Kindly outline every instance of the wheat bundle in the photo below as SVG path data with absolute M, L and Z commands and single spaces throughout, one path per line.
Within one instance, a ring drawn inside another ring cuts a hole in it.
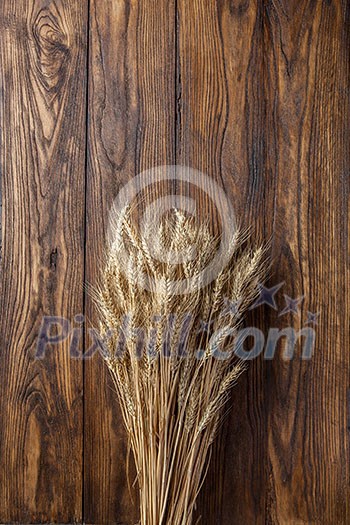
M 231 349 L 244 312 L 257 294 L 258 285 L 265 273 L 266 264 L 264 248 L 260 247 L 253 249 L 248 242 L 248 235 L 236 229 L 230 240 L 230 259 L 211 282 L 204 285 L 201 281 L 203 268 L 207 267 L 221 239 L 210 232 L 208 225 L 199 223 L 175 209 L 156 225 L 147 220 L 141 233 L 134 223 L 130 207 L 126 207 L 114 217 L 112 233 L 100 282 L 93 294 L 99 310 L 104 357 L 112 375 L 135 462 L 140 495 L 140 525 L 192 525 L 196 500 L 207 469 L 210 448 L 214 440 L 223 415 L 223 408 L 231 388 L 244 368 L 244 364 Z M 177 293 L 173 283 L 192 283 Z M 150 238 L 156 246 L 157 258 L 150 248 Z M 176 260 L 175 253 L 181 253 L 183 257 Z

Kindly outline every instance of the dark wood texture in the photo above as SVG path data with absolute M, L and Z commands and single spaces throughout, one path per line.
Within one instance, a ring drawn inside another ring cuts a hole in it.
M 71 522 L 82 519 L 82 362 L 70 359 L 67 343 L 47 350 L 43 360 L 36 359 L 36 348 L 43 315 L 61 316 L 70 320 L 82 310 L 82 286 L 84 267 L 84 251 L 85 121 L 87 8 L 84 2 L 12 0 L 0 3 L 1 135 L 2 214 L 3 228 L 0 310 L 0 347 L 1 351 L 0 396 L 0 523 Z
M 2 223 L 0 417 L 0 522 L 46 523 L 133 524 L 137 522 L 137 493 L 131 501 L 125 474 L 127 443 L 111 382 L 99 356 L 82 362 L 69 359 L 66 345 L 49 352 L 41 362 L 33 358 L 42 315 L 61 315 L 73 320 L 75 313 L 86 312 L 89 326 L 97 321 L 90 300 L 83 297 L 82 282 L 97 279 L 110 205 L 124 183 L 143 170 L 160 164 L 184 164 L 202 170 L 224 187 L 242 224 L 253 224 L 255 233 L 270 239 L 273 262 L 271 284 L 286 283 L 277 295 L 278 311 L 263 306 L 250 313 L 247 321 L 267 333 L 270 327 L 306 327 L 309 312 L 318 312 L 314 355 L 310 361 L 301 360 L 301 347 L 291 362 L 284 359 L 281 346 L 272 362 L 257 358 L 233 392 L 231 410 L 217 443 L 197 511 L 204 525 L 302 524 L 343 525 L 350 523 L 349 402 L 350 374 L 349 333 L 349 220 L 348 213 L 350 153 L 350 4 L 345 0 L 258 0 L 154 0 L 18 1 L 2 0 L 0 6 Z M 305 296 L 298 314 L 278 315 L 284 307 L 283 292 L 291 297 Z M 202 214 L 213 210 L 210 202 L 192 188 Z M 92 343 L 86 330 L 85 349 Z M 89 130 L 85 149 L 85 124 Z
M 143 170 L 162 164 L 174 164 L 175 97 L 174 70 L 175 59 L 174 6 L 172 1 L 159 3 L 149 0 L 138 2 L 118 2 L 108 0 L 102 3 L 98 0 L 92 0 L 90 14 L 90 29 L 89 134 L 87 204 L 87 266 L 86 279 L 94 283 L 100 269 L 98 256 L 104 244 L 109 211 L 113 201 L 122 185 Z M 133 503 L 127 486 L 126 467 L 127 443 L 109 374 L 100 358 L 96 356 L 85 363 L 85 516 L 87 523 L 136 523 L 138 515 L 137 508 L 137 491 L 132 491 Z M 94 308 L 89 300 L 87 307 L 89 319 L 95 325 Z M 132 481 L 134 475 L 131 470 L 130 475 Z

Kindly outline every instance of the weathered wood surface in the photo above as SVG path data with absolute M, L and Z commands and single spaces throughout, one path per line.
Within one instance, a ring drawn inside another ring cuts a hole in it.
M 86 47 L 87 5 L 79 0 L 50 2 L 40 1 L 13 0 L 0 3 L 1 138 L 2 216 L 3 228 L 0 309 L 0 347 L 1 355 L 0 378 L 0 523 L 73 522 L 82 518 L 82 394 L 83 382 L 81 361 L 70 359 L 67 344 L 48 351 L 42 360 L 35 359 L 39 331 L 43 315 L 61 316 L 73 320 L 74 315 L 82 311 L 82 285 L 84 270 L 84 216 L 86 99 Z
M 296 524 L 345 525 L 350 522 L 349 495 L 349 408 L 347 399 L 350 383 L 348 270 L 350 138 L 349 78 L 350 56 L 350 4 L 346 0 L 308 1 L 165 0 L 60 2 L 2 0 L 0 10 L 2 208 L 1 335 L 0 522 L 81 522 L 99 525 L 137 522 L 137 493 L 131 501 L 126 482 L 126 438 L 108 374 L 97 356 L 82 363 L 68 358 L 67 347 L 50 353 L 40 362 L 32 359 L 42 314 L 73 316 L 85 306 L 89 323 L 94 324 L 95 314 L 89 299 L 83 297 L 82 282 L 96 280 L 110 206 L 122 185 L 144 169 L 163 164 L 185 164 L 204 171 L 224 187 L 242 224 L 253 224 L 257 233 L 271 239 L 271 253 L 274 259 L 271 284 L 286 283 L 277 295 L 278 312 L 266 306 L 254 310 L 247 321 L 267 333 L 270 327 L 306 327 L 309 312 L 318 312 L 315 353 L 310 361 L 300 361 L 300 350 L 292 361 L 285 361 L 280 351 L 271 363 L 257 358 L 232 394 L 232 408 L 213 455 L 213 460 L 198 508 L 205 525 L 265 524 L 292 525 Z M 292 297 L 304 296 L 299 314 L 279 316 L 284 306 L 283 292 Z M 204 212 L 212 206 L 194 191 Z M 87 145 L 85 154 L 85 111 L 88 115 Z
M 174 23 L 175 9 L 172 1 L 159 3 L 149 0 L 138 2 L 117 2 L 109 0 L 103 3 L 92 0 L 90 15 L 89 108 L 87 212 L 86 279 L 94 283 L 100 269 L 99 259 L 94 256 L 100 253 L 107 230 L 109 209 L 121 186 L 140 172 L 157 165 L 174 163 L 174 114 L 175 96 L 174 73 L 174 48 L 175 44 Z M 127 487 L 126 468 L 127 443 L 109 374 L 101 360 L 96 356 L 85 363 L 85 515 L 87 522 L 96 524 L 122 522 L 133 524 L 137 522 L 137 491 L 133 491 L 134 504 Z M 87 310 L 89 318 L 94 326 L 94 308 L 89 300 Z M 130 475 L 132 482 L 134 475 L 131 470 Z

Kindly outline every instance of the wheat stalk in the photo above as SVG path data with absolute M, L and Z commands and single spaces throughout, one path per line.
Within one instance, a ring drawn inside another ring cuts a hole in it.
M 247 242 L 247 236 L 238 231 L 233 233 L 231 241 L 232 258 L 212 282 L 204 286 L 200 285 L 201 271 L 207 266 L 218 247 L 220 239 L 212 234 L 206 224 L 199 224 L 176 209 L 158 225 L 146 224 L 142 233 L 133 225 L 131 207 L 126 207 L 114 217 L 112 233 L 100 282 L 93 295 L 100 314 L 102 336 L 112 333 L 105 341 L 103 355 L 112 375 L 135 461 L 140 494 L 140 525 L 191 525 L 197 496 L 205 475 L 211 447 L 223 414 L 223 408 L 230 390 L 245 366 L 232 352 L 232 343 L 243 314 L 257 293 L 257 285 L 265 275 L 267 266 L 264 248 L 252 249 Z M 172 282 L 182 280 L 197 279 L 197 286 L 180 294 L 174 294 Z M 238 312 L 224 312 L 224 299 L 235 301 L 239 304 Z M 185 253 L 183 261 L 172 265 L 173 252 Z M 153 257 L 149 242 L 152 238 L 157 246 L 158 260 Z M 214 349 L 225 353 L 226 359 L 217 359 Z M 189 258 L 195 248 L 195 257 Z

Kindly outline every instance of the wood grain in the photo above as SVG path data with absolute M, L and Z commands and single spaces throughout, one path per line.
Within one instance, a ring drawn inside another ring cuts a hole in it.
M 82 311 L 82 288 L 84 265 L 84 193 L 86 54 L 86 4 L 74 0 L 68 3 L 60 0 L 28 2 L 17 0 L 0 2 L 1 146 L 3 253 L 1 270 L 0 321 L 0 521 L 26 523 L 73 522 L 82 520 L 82 364 L 69 358 L 67 343 L 48 350 L 41 361 L 35 358 L 40 326 L 44 314 L 69 318 Z
M 270 366 L 259 360 L 253 363 L 244 381 L 233 393 L 231 417 L 216 448 L 214 462 L 204 489 L 199 511 L 208 523 L 346 523 L 350 519 L 347 504 L 349 493 L 349 458 L 346 421 L 346 393 L 349 383 L 349 306 L 340 290 L 348 288 L 348 233 L 349 135 L 349 59 L 348 4 L 334 2 L 187 2 L 179 0 L 182 101 L 180 138 L 181 158 L 224 182 L 227 194 L 232 196 L 239 217 L 245 224 L 254 223 L 267 239 L 272 234 L 273 278 L 275 282 L 285 282 L 284 291 L 292 297 L 305 296 L 300 317 L 280 318 L 268 311 L 253 313 L 248 322 L 267 331 L 270 326 L 293 326 L 297 331 L 306 324 L 308 311 L 320 313 L 315 354 L 311 362 L 300 362 L 300 354 L 290 363 L 279 355 Z
M 43 523 L 135 524 L 138 519 L 136 490 L 129 493 L 125 471 L 127 443 L 113 389 L 107 371 L 97 354 L 83 363 L 68 358 L 67 345 L 49 352 L 43 361 L 33 359 L 42 314 L 62 315 L 71 318 L 85 308 L 89 326 L 96 324 L 96 315 L 88 297 L 84 305 L 81 281 L 96 282 L 111 203 L 124 183 L 145 169 L 162 164 L 184 164 L 203 171 L 224 188 L 242 225 L 252 224 L 256 235 L 271 239 L 272 271 L 271 284 L 285 282 L 277 297 L 278 311 L 262 306 L 251 312 L 246 322 L 268 334 L 269 328 L 314 326 L 317 341 L 311 361 L 302 361 L 300 344 L 292 361 L 284 360 L 281 346 L 272 362 L 256 359 L 233 392 L 230 412 L 213 453 L 212 463 L 196 510 L 204 525 L 272 524 L 277 525 L 345 525 L 350 522 L 349 403 L 350 371 L 349 338 L 349 270 L 350 74 L 350 3 L 346 0 L 91 0 L 83 2 L 3 0 L 0 5 L 0 67 L 3 74 L 0 88 L 2 203 L 2 240 L 0 345 L 2 361 L 0 374 L 0 522 Z M 211 214 L 214 230 L 220 225 L 214 205 L 193 182 L 188 188 L 203 215 Z M 283 294 L 303 298 L 298 314 L 279 315 L 285 306 Z M 84 171 L 86 109 L 88 114 L 87 167 Z M 319 312 L 316 325 L 308 324 L 308 312 Z M 92 344 L 88 329 L 85 334 L 85 351 Z M 84 266 L 84 223 L 86 227 Z
M 273 191 L 267 192 L 268 187 L 273 185 L 273 174 L 268 169 L 265 143 L 268 123 L 264 117 L 269 103 L 263 93 L 262 63 L 264 59 L 264 34 L 262 24 L 262 6 L 253 3 L 186 1 L 178 0 L 179 33 L 179 59 L 181 75 L 181 117 L 178 132 L 178 155 L 182 164 L 189 164 L 208 174 L 224 188 L 235 209 L 238 221 L 245 226 L 252 224 L 255 228 L 255 234 L 260 232 L 264 235 L 271 235 L 271 226 L 265 227 L 263 207 L 273 209 Z M 264 386 L 265 370 L 264 363 L 260 359 L 253 362 L 249 372 L 238 387 L 233 390 L 232 417 L 228 419 L 215 446 L 211 465 L 199 505 L 198 514 L 206 524 L 265 523 L 265 490 L 266 420 Z M 260 328 L 264 327 L 259 313 L 250 317 L 249 323 Z M 266 196 L 265 203 L 261 196 Z
M 274 251 L 282 277 L 292 294 L 305 296 L 300 319 L 293 320 L 297 328 L 305 325 L 308 311 L 320 313 L 315 328 L 317 338 L 313 358 L 308 362 L 294 361 L 288 364 L 279 359 L 273 361 L 269 386 L 269 457 L 270 497 L 268 504 L 268 517 L 278 523 L 313 523 L 340 524 L 349 522 L 349 454 L 346 417 L 346 393 L 349 387 L 350 358 L 349 353 L 349 300 L 342 292 L 349 287 L 348 210 L 349 182 L 349 78 L 350 52 L 349 25 L 350 7 L 348 2 L 313 2 L 283 3 L 269 4 L 266 14 L 269 23 L 272 54 L 269 70 L 276 72 L 275 87 L 276 99 L 274 117 L 277 146 L 274 158 L 277 177 L 277 202 L 274 230 Z
M 174 160 L 175 101 L 174 68 L 175 58 L 174 49 L 174 5 L 172 1 L 158 3 L 151 0 L 142 0 L 138 2 L 118 2 L 108 0 L 103 3 L 93 0 L 91 4 L 90 27 L 89 135 L 89 154 L 87 200 L 87 281 L 95 282 L 100 270 L 98 257 L 104 244 L 110 207 L 120 188 L 131 178 L 144 170 L 160 164 L 172 164 Z M 86 361 L 85 390 L 85 520 L 93 524 L 136 523 L 138 517 L 137 494 L 135 490 L 130 494 L 127 486 L 126 467 L 127 442 L 114 391 L 104 364 L 98 356 Z M 89 301 L 87 308 L 92 326 L 96 323 L 95 313 Z M 135 474 L 131 469 L 130 476 L 132 484 Z

